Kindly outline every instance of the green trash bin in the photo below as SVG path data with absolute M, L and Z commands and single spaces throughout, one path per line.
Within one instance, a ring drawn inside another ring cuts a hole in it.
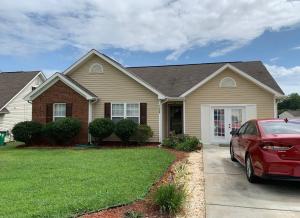
M 5 139 L 7 132 L 5 131 L 0 131 L 0 146 L 6 145 L 5 144 Z

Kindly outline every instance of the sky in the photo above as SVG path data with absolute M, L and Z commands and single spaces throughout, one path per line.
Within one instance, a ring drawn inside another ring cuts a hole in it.
M 300 93 L 300 0 L 221 0 L 217 1 L 205 0 L 153 0 L 149 1 L 131 0 L 53 0 L 42 1 L 38 0 L 0 0 L 0 71 L 41 70 L 48 76 L 54 73 L 63 71 L 87 52 L 93 48 L 113 58 L 125 66 L 138 66 L 236 61 L 261 60 L 274 77 L 286 94 L 296 92 Z

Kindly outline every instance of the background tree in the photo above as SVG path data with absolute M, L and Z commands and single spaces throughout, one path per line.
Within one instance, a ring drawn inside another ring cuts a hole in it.
M 287 110 L 300 110 L 300 95 L 297 93 L 292 93 L 285 99 L 282 102 L 278 103 L 278 114 L 279 114 Z

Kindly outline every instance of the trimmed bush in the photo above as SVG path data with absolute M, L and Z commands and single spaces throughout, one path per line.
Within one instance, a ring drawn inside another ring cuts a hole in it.
M 161 212 L 169 213 L 170 214 L 174 214 L 180 211 L 181 210 L 185 200 L 186 196 L 184 189 L 176 187 L 176 185 L 174 184 L 167 184 L 169 185 L 164 185 L 159 187 L 154 194 L 153 202 L 160 208 Z
M 12 132 L 15 140 L 23 142 L 27 145 L 33 144 L 31 143 L 36 140 L 37 137 L 40 137 L 42 128 L 43 127 L 40 123 L 32 121 L 26 121 L 18 123 L 13 127 Z
M 169 148 L 175 148 L 176 144 L 176 142 L 173 137 L 167 137 L 169 138 L 165 138 L 162 143 L 163 146 Z
M 149 139 L 150 138 L 153 136 L 153 132 L 150 126 L 146 125 L 138 125 L 135 135 L 135 138 L 138 144 L 141 145 L 145 144 Z
M 138 125 L 133 121 L 129 119 L 123 119 L 118 122 L 115 127 L 115 133 L 121 140 L 124 144 L 128 144 L 130 139 L 136 133 L 137 127 Z
M 177 144 L 175 147 L 177 150 L 186 151 L 192 151 L 196 150 L 198 146 L 200 143 L 200 141 L 195 137 L 186 137 L 184 141 Z
M 115 127 L 114 123 L 110 119 L 104 118 L 98 118 L 100 119 L 96 119 L 89 124 L 89 130 L 90 134 L 100 142 L 104 139 L 110 136 L 113 132 Z
M 54 122 L 47 123 L 44 129 L 44 133 L 47 138 L 53 142 L 59 144 L 65 144 L 70 142 L 73 138 L 79 134 L 81 127 L 81 122 L 78 120 L 74 118 L 66 117 L 68 118 L 63 118 L 58 120 Z

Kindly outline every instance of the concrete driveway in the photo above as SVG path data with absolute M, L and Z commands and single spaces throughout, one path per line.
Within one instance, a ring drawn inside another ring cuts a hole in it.
M 300 182 L 272 181 L 267 181 L 260 184 L 252 184 L 247 181 L 244 171 L 244 169 L 240 164 L 232 162 L 230 159 L 228 147 L 221 147 L 214 145 L 204 146 L 204 170 L 205 180 L 206 212 L 207 218 L 233 217 L 244 218 L 248 217 L 255 218 L 267 218 L 300 217 Z

